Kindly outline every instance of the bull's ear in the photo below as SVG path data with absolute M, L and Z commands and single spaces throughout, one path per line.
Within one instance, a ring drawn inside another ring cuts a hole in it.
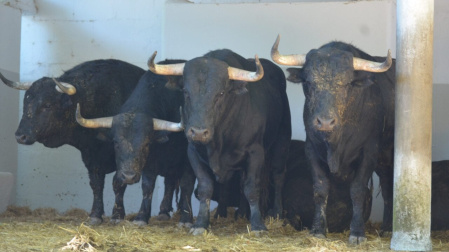
M 289 74 L 289 76 L 287 78 L 288 81 L 295 83 L 302 84 L 304 82 L 302 78 L 301 77 L 302 68 L 288 68 L 287 70 Z
M 374 75 L 370 73 L 362 72 L 357 73 L 359 74 L 355 74 L 355 77 L 352 83 L 354 86 L 364 88 L 368 87 L 375 83 L 374 79 Z
M 70 96 L 66 94 L 62 94 L 61 97 L 61 107 L 65 109 L 70 107 L 74 104 L 73 103 Z
M 167 84 L 166 82 L 165 87 L 170 88 L 168 89 L 181 90 L 183 87 L 183 77 L 181 76 L 166 76 L 167 78 Z
M 169 141 L 168 132 L 166 131 L 157 131 L 156 130 L 155 135 L 156 142 L 161 143 L 165 143 Z
M 233 88 L 232 90 L 235 94 L 240 95 L 247 93 L 248 91 L 246 87 L 247 83 L 246 81 L 233 81 Z
M 112 142 L 112 136 L 106 132 L 100 131 L 96 136 L 97 139 L 103 141 Z M 110 132 L 109 130 L 108 132 Z

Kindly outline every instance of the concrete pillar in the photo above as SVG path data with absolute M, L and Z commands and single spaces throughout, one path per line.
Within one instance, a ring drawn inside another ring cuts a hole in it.
M 434 0 L 397 0 L 397 40 L 396 91 L 396 109 L 394 170 L 393 233 L 391 244 L 391 249 L 396 250 L 419 251 L 427 251 L 432 250 L 430 234 L 431 216 L 431 150 L 433 63 L 433 34 Z

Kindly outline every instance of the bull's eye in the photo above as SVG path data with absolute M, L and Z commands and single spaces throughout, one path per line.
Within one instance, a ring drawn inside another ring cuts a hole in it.
M 183 88 L 184 97 L 187 97 L 185 98 L 189 97 L 188 92 L 184 89 Z
M 47 109 L 46 110 L 51 108 L 52 107 L 51 103 L 46 103 L 43 105 L 43 109 Z

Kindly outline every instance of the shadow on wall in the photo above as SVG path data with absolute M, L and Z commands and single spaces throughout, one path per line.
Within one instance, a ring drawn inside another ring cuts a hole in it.
M 14 183 L 14 177 L 12 173 L 8 172 L 0 172 L 0 213 L 4 212 L 9 204 Z

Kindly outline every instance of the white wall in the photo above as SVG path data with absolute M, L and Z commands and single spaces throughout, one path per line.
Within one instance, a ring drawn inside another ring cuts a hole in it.
M 19 92 L 0 83 L 0 128 L 2 129 L 0 132 L 0 172 L 11 172 L 16 178 L 17 168 L 17 147 L 14 135 L 16 129 L 18 118 L 19 96 Z M 8 7 L 4 5 L 0 4 L 0 23 L 4 24 L 0 26 L 0 71 L 5 77 L 15 81 L 19 81 L 20 53 L 20 36 L 21 14 L 19 10 Z M 15 197 L 10 197 L 10 203 L 14 203 Z M 11 194 L 15 195 L 15 189 Z M 0 202 L 1 206 L 5 202 Z
M 33 80 L 43 76 L 56 76 L 78 63 L 97 58 L 116 58 L 131 62 L 146 69 L 146 60 L 153 51 L 159 50 L 157 61 L 163 58 L 183 58 L 188 59 L 202 55 L 210 50 L 221 48 L 229 48 L 246 57 L 252 57 L 257 53 L 260 57 L 269 58 L 270 49 L 277 35 L 282 34 L 280 46 L 281 53 L 305 53 L 331 40 L 340 40 L 352 43 L 372 55 L 385 55 L 389 48 L 395 55 L 395 0 L 376 1 L 300 3 L 228 4 L 193 4 L 183 0 L 154 1 L 98 0 L 94 1 L 82 0 L 37 0 L 38 12 L 35 16 L 23 17 L 22 24 L 21 80 L 26 81 Z M 75 206 L 90 210 L 92 194 L 88 184 L 87 173 L 76 150 L 70 147 L 51 149 L 36 144 L 32 146 L 18 146 L 19 154 L 17 201 L 18 205 L 28 205 L 32 207 L 54 207 L 61 211 Z M 449 84 L 449 76 L 446 70 L 449 66 L 449 31 L 449 0 L 435 0 L 435 83 Z M 449 144 L 449 134 L 445 129 L 449 128 L 444 100 L 437 99 L 443 108 L 434 113 L 434 153 L 438 152 L 438 159 L 449 159 L 448 148 L 441 148 Z M 293 121 L 293 138 L 305 139 L 304 127 L 302 121 L 302 106 L 304 99 L 300 86 L 289 83 L 288 89 Z M 125 195 L 125 206 L 128 212 L 136 212 L 140 204 L 140 187 L 132 186 Z M 111 176 L 107 178 L 105 193 L 105 213 L 110 215 L 113 202 Z M 381 220 L 382 202 L 380 196 L 376 200 L 372 220 Z M 153 214 L 158 212 L 158 203 L 153 205 Z M 160 197 L 154 200 L 160 202 Z M 193 211 L 197 213 L 195 205 Z

